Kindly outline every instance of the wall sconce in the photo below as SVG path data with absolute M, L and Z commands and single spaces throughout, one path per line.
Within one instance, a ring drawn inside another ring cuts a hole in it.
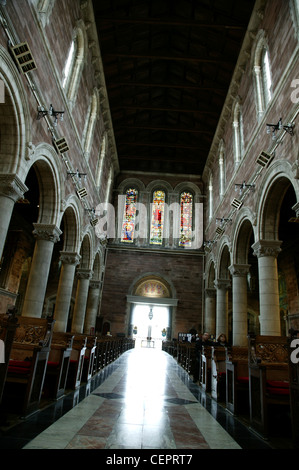
M 211 252 L 212 249 L 214 244 L 216 243 L 217 244 L 216 240 L 208 240 L 203 243 L 204 247 L 207 252 Z
M 153 319 L 153 315 L 152 306 L 151 305 L 150 309 L 148 317 L 150 321 L 151 320 Z
M 239 191 L 240 196 L 244 190 L 247 189 L 253 190 L 255 187 L 255 185 L 253 184 L 246 184 L 244 180 L 244 182 L 240 184 L 235 184 L 235 191 L 236 191 L 240 190 Z
M 95 215 L 95 209 L 93 208 L 89 209 L 85 209 L 85 211 L 89 213 L 91 215 Z
M 272 131 L 272 140 L 276 140 L 276 132 L 282 129 L 283 129 L 291 135 L 293 136 L 294 135 L 293 130 L 294 124 L 293 126 L 290 122 L 288 125 L 283 125 L 282 122 L 282 118 L 280 118 L 277 124 L 266 124 L 267 130 L 267 134 L 270 134 Z
M 72 176 L 75 176 L 81 179 L 81 177 L 84 177 L 85 182 L 86 180 L 86 178 L 87 174 L 85 173 L 80 173 L 78 169 L 77 168 L 76 172 L 67 172 L 68 177 L 70 176 L 74 177 Z
M 46 110 L 43 106 L 39 106 L 38 109 L 38 114 L 37 119 L 40 119 L 45 116 L 48 115 L 52 116 L 54 119 L 53 125 L 56 127 L 58 122 L 58 118 L 61 121 L 63 121 L 63 117 L 64 111 L 57 111 L 54 109 L 52 104 L 50 104 L 49 110 Z
M 232 219 L 226 218 L 216 218 L 216 224 L 219 225 L 223 226 L 226 223 L 232 223 Z

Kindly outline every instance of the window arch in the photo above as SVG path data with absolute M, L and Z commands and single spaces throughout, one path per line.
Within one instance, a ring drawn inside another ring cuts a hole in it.
M 98 115 L 98 97 L 96 92 L 95 90 L 92 96 L 89 108 L 88 117 L 86 122 L 86 126 L 84 134 L 84 152 L 87 159 L 88 159 L 90 153 L 96 120 Z
M 134 239 L 135 229 L 136 207 L 138 195 L 138 190 L 135 188 L 128 188 L 125 193 L 125 203 L 121 235 L 121 242 L 128 243 L 133 243 Z
M 96 177 L 96 185 L 98 188 L 101 184 L 101 182 L 103 167 L 105 157 L 107 148 L 107 137 L 106 133 L 105 133 L 102 138 L 100 153 L 97 166 Z
M 208 188 L 209 192 L 209 218 L 210 222 L 212 220 L 213 212 L 213 184 L 212 173 L 210 173 L 209 180 L 209 184 Z
M 150 232 L 150 244 L 158 245 L 162 245 L 163 239 L 164 218 L 165 208 L 165 192 L 162 190 L 155 190 L 153 193 L 151 213 Z
M 243 150 L 243 122 L 241 108 L 239 101 L 237 101 L 234 108 L 233 115 L 233 124 L 234 146 L 234 151 L 235 163 L 237 166 L 240 162 L 242 158 Z
M 254 56 L 254 61 L 253 68 L 255 88 L 256 99 L 257 113 L 259 117 L 263 115 L 269 104 L 272 98 L 272 83 L 271 72 L 270 57 L 264 31 L 261 31 L 258 36 Z
M 180 194 L 180 238 L 179 245 L 183 247 L 187 247 L 191 246 L 192 240 L 193 216 L 193 195 L 189 192 L 185 191 Z
M 225 182 L 226 184 L 225 177 L 225 154 L 224 143 L 222 140 L 219 147 L 218 159 L 219 169 L 219 192 L 220 198 L 222 198 L 224 194 L 225 190 Z
M 84 62 L 85 53 L 86 49 L 86 39 L 83 26 L 79 24 L 76 29 L 74 33 L 72 42 L 69 49 L 68 55 L 63 72 L 63 76 L 62 85 L 67 97 L 72 105 L 75 100 L 76 94 L 78 89 Z

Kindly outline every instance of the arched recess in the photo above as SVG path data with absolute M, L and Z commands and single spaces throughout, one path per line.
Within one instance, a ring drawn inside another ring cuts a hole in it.
M 286 335 L 290 327 L 297 329 L 299 325 L 298 305 L 299 271 L 299 253 L 298 242 L 299 238 L 298 197 L 298 181 L 294 180 L 288 164 L 277 162 L 274 169 L 267 175 L 267 186 L 263 193 L 263 198 L 260 204 L 259 233 L 259 239 L 256 244 L 260 251 L 260 270 L 263 270 L 262 260 L 266 258 L 271 265 L 272 294 L 271 292 L 272 305 L 265 305 L 261 313 L 274 330 L 274 324 L 278 334 Z M 268 273 L 270 268 L 268 265 Z
M 136 313 L 137 309 L 143 310 L 143 320 L 139 327 L 148 328 L 147 333 L 151 332 L 149 329 L 153 324 L 158 335 L 158 329 L 165 328 L 165 338 L 170 339 L 174 328 L 176 308 L 178 302 L 173 284 L 158 273 L 146 273 L 134 280 L 127 296 L 127 326 L 129 334 L 132 335 L 134 326 L 133 322 L 136 317 Z M 163 310 L 163 325 L 160 324 L 159 316 Z M 151 313 L 153 313 L 153 317 L 151 319 Z M 154 324 L 150 322 L 154 319 Z
M 204 320 L 202 323 L 204 326 L 204 330 L 213 336 L 215 336 L 216 332 L 216 298 L 215 279 L 216 281 L 215 274 L 215 261 L 211 258 L 206 268 L 205 298 Z
M 258 270 L 257 259 L 253 250 L 253 246 L 255 239 L 255 234 L 252 219 L 250 221 L 248 211 L 241 211 L 240 215 L 236 222 L 234 233 L 236 234 L 233 243 L 233 248 L 232 263 L 229 269 L 232 277 L 232 319 L 231 323 L 232 335 L 232 340 L 235 345 L 244 346 L 247 344 L 247 336 L 249 332 L 249 326 L 253 324 L 258 325 L 259 303 L 259 299 L 258 282 L 254 283 L 254 288 L 252 288 L 251 279 L 258 278 Z M 252 319 L 253 315 L 257 315 L 255 319 Z
M 223 333 L 224 333 L 231 342 L 231 323 L 228 322 L 228 314 L 231 304 L 231 277 L 229 267 L 231 264 L 231 256 L 227 239 L 225 237 L 219 249 L 217 266 L 215 283 L 216 291 L 216 337 Z

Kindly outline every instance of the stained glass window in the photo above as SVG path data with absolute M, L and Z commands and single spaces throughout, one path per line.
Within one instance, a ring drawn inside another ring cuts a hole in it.
M 121 239 L 122 242 L 133 243 L 134 237 L 135 225 L 136 207 L 138 192 L 136 189 L 128 189 L 126 192 L 126 197 L 124 213 L 122 228 Z
M 165 193 L 160 190 L 156 190 L 153 195 L 153 199 L 151 219 L 150 240 L 150 244 L 162 245 L 163 233 L 164 214 L 165 198 Z
M 180 243 L 179 241 L 180 246 L 191 246 L 192 236 L 192 226 L 193 204 L 193 195 L 188 192 L 184 192 L 181 194 L 180 201 Z

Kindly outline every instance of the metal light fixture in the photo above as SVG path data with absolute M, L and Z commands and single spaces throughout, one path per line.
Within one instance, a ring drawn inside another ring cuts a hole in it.
M 69 176 L 73 176 L 71 177 L 75 176 L 81 179 L 81 177 L 84 177 L 85 182 L 86 180 L 86 178 L 87 174 L 85 173 L 80 173 L 78 169 L 77 168 L 76 172 L 67 172 L 68 177 Z
M 148 317 L 150 321 L 151 320 L 153 319 L 153 315 L 152 306 L 151 305 L 150 309 Z
M 64 111 L 57 111 L 54 109 L 52 104 L 50 104 L 49 110 L 47 110 L 43 107 L 45 106 L 38 106 L 38 114 L 37 119 L 40 119 L 48 115 L 52 116 L 54 119 L 53 125 L 56 127 L 58 122 L 58 118 L 61 121 L 63 121 L 63 117 Z
M 240 196 L 244 190 L 247 189 L 252 190 L 256 187 L 255 186 L 254 184 L 246 184 L 244 180 L 243 183 L 240 184 L 236 183 L 235 186 L 235 191 L 239 191 Z
M 291 135 L 293 136 L 294 135 L 293 130 L 294 125 L 293 125 L 290 123 L 287 124 L 289 125 L 283 125 L 282 122 L 282 118 L 280 118 L 277 124 L 271 124 L 267 123 L 266 125 L 267 129 L 267 133 L 270 134 L 271 134 L 272 131 L 272 140 L 276 140 L 276 132 L 283 129 Z
M 226 218 L 216 218 L 216 224 L 219 225 L 223 226 L 226 223 L 231 223 L 232 221 L 232 219 Z

